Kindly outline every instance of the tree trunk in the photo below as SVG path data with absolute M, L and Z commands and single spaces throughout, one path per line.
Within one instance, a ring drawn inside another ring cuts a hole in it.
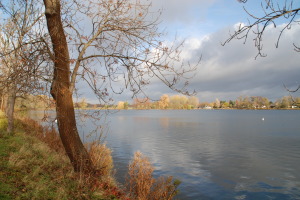
M 3 91 L 2 95 L 1 106 L 1 110 L 4 111 L 5 111 L 5 108 L 7 107 L 5 107 L 7 103 L 5 102 L 7 102 L 7 98 L 6 93 L 5 95 Z
M 16 97 L 16 89 L 17 89 L 15 85 L 8 89 L 8 96 L 6 110 L 6 115 L 8 122 L 7 132 L 10 134 L 13 133 L 14 129 L 14 109 Z
M 76 172 L 92 173 L 94 170 L 91 160 L 78 134 L 75 117 L 74 106 L 72 97 L 72 93 L 70 90 L 70 65 L 68 48 L 65 34 L 62 25 L 60 9 L 60 0 L 44 0 L 46 18 L 48 29 L 51 38 L 55 56 L 54 65 L 54 74 L 51 89 L 51 93 L 56 103 L 56 109 L 59 133 L 66 152 Z

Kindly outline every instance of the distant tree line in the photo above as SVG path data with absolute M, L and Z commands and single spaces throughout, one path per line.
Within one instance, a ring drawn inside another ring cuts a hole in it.
M 132 105 L 127 102 L 119 101 L 117 105 L 112 108 L 119 109 L 179 109 L 201 109 L 205 108 L 224 109 L 279 109 L 298 108 L 300 105 L 300 97 L 285 96 L 279 99 L 274 102 L 270 101 L 268 98 L 259 96 L 250 96 L 252 97 L 245 96 L 241 96 L 234 100 L 228 100 L 230 101 L 216 99 L 215 101 L 211 102 L 200 102 L 198 98 L 194 96 L 175 95 L 171 96 L 165 94 L 160 97 L 159 101 L 152 101 L 148 98 L 142 99 L 134 99 Z
M 300 97 L 285 96 L 273 102 L 268 99 L 269 98 L 258 96 L 241 96 L 234 100 L 228 100 L 230 101 L 216 99 L 212 102 L 200 102 L 198 97 L 193 96 L 177 95 L 171 95 L 163 94 L 158 101 L 153 101 L 148 98 L 143 98 L 141 99 L 137 98 L 133 99 L 132 105 L 126 101 L 119 101 L 118 103 L 110 105 L 88 103 L 86 98 L 81 99 L 75 103 L 75 108 L 80 109 L 126 109 L 124 110 L 131 109 L 209 109 L 207 108 L 216 109 L 277 109 L 300 108 Z M 20 98 L 18 98 L 16 102 L 15 108 L 19 110 L 28 110 L 43 109 L 47 108 L 50 109 L 54 109 L 55 107 L 53 99 L 45 95 L 32 95 L 28 94 Z M 0 99 L 0 105 L 5 105 L 5 99 Z

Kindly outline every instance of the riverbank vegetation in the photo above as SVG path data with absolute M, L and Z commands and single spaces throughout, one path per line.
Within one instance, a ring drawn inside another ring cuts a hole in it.
M 113 199 L 121 196 L 121 193 L 113 179 L 103 179 L 96 181 L 95 177 L 86 177 L 81 174 L 75 173 L 69 159 L 65 154 L 59 138 L 55 131 L 43 128 L 33 121 L 28 119 L 23 121 L 18 118 L 15 122 L 15 134 L 8 134 L 6 131 L 7 121 L 1 113 L 0 126 L 0 144 L 1 150 L 0 154 L 1 158 L 0 191 L 0 195 L 1 199 Z M 102 184 L 97 185 L 98 182 Z M 107 170 L 105 173 L 108 174 Z
M 156 180 L 153 176 L 154 169 L 148 158 L 139 153 L 135 155 L 129 166 L 128 185 L 122 186 L 116 182 L 113 176 L 114 172 L 111 151 L 105 144 L 91 143 L 93 144 L 86 144 L 91 159 L 98 173 L 91 176 L 86 176 L 82 173 L 76 173 L 73 168 L 68 157 L 65 153 L 59 137 L 56 131 L 43 127 L 33 120 L 24 118 L 15 120 L 15 131 L 13 135 L 6 132 L 7 120 L 2 112 L 0 113 L 0 199 L 171 199 L 177 194 L 179 182 L 171 177 L 160 177 Z

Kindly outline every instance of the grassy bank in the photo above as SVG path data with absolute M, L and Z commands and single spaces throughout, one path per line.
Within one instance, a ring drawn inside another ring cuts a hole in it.
M 94 166 L 100 173 L 94 177 L 87 177 L 75 172 L 67 156 L 65 155 L 63 147 L 57 133 L 53 130 L 43 127 L 33 120 L 24 118 L 15 120 L 15 129 L 14 134 L 6 133 L 7 121 L 3 113 L 0 112 L 0 199 L 36 199 L 40 200 L 47 199 L 55 200 L 74 199 L 87 199 L 85 200 L 100 199 L 104 200 L 108 199 L 159 200 L 163 199 L 170 200 L 178 193 L 177 187 L 181 183 L 172 177 L 163 177 L 153 178 L 153 174 L 154 168 L 148 158 L 137 152 L 129 165 L 129 170 L 127 178 L 127 184 L 122 191 L 119 186 L 115 181 L 113 177 L 113 163 L 111 155 L 111 150 L 104 144 L 93 143 L 88 145 L 89 153 Z
M 116 188 L 108 184 L 103 184 L 106 182 L 101 180 L 102 185 L 96 187 L 88 183 L 88 179 L 82 177 L 74 172 L 68 158 L 62 153 L 49 147 L 49 146 L 36 137 L 27 133 L 28 129 L 24 128 L 24 124 L 17 120 L 15 124 L 16 128 L 14 135 L 8 135 L 5 130 L 6 130 L 7 122 L 2 113 L 0 113 L 0 199 L 118 199 L 117 197 L 121 198 L 120 193 Z M 36 128 L 32 131 L 37 132 Z

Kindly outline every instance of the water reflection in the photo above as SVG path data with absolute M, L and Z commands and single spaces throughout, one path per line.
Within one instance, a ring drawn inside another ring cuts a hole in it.
M 160 119 L 159 117 L 161 127 L 165 128 L 169 128 L 170 121 L 169 118 L 165 117 L 161 117 Z
M 278 117 L 275 113 L 268 111 L 263 112 L 266 120 L 262 122 L 260 112 L 219 111 L 171 111 L 167 112 L 151 111 L 125 111 L 117 114 L 125 118 L 127 122 L 112 119 L 117 126 L 113 126 L 108 139 L 111 146 L 116 149 L 114 153 L 117 159 L 121 158 L 127 163 L 135 151 L 139 150 L 149 156 L 156 167 L 156 175 L 173 175 L 183 181 L 181 188 L 182 192 L 180 199 L 266 199 L 270 198 L 279 199 L 291 199 L 300 198 L 299 190 L 300 184 L 300 178 L 298 173 L 300 164 L 299 152 L 300 146 L 299 124 L 289 120 L 287 116 Z M 281 123 L 288 123 L 294 125 L 287 125 L 282 128 Z M 121 170 L 123 174 L 126 170 Z

